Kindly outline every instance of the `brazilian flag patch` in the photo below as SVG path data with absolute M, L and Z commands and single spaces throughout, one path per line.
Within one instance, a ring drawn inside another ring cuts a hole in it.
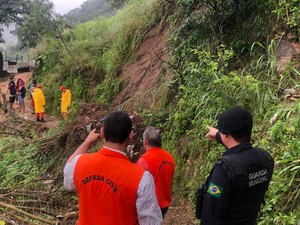
M 214 184 L 215 183 L 210 182 L 209 187 L 207 191 L 207 193 L 208 193 L 218 198 L 220 198 L 223 190 L 223 188 L 219 186 Z

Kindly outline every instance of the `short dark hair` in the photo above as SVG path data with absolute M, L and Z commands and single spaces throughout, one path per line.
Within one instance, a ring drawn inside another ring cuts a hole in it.
M 150 126 L 146 128 L 143 134 L 143 137 L 151 147 L 161 147 L 161 133 L 160 129 L 156 128 L 152 126 Z
M 125 111 L 117 110 L 119 111 L 114 111 L 107 115 L 103 120 L 103 124 L 104 134 L 105 140 L 109 142 L 122 144 L 123 143 L 127 140 L 132 130 L 132 122 L 130 118 L 126 112 Z

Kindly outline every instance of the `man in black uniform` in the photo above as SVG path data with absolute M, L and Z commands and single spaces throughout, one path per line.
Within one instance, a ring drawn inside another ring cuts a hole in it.
M 212 140 L 216 140 L 225 146 L 226 150 L 221 158 L 215 164 L 202 190 L 203 196 L 202 201 L 197 198 L 197 206 L 202 205 L 202 211 L 198 215 L 198 219 L 201 215 L 201 225 L 256 225 L 258 213 L 266 192 L 273 173 L 274 161 L 270 154 L 261 149 L 251 146 L 250 142 L 252 127 L 252 117 L 250 113 L 242 108 L 236 107 L 227 110 L 221 114 L 218 120 L 218 129 L 212 127 L 208 127 L 209 131 L 207 137 Z

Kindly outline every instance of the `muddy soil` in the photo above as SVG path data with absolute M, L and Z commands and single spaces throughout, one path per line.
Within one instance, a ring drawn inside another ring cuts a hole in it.
M 33 110 L 32 101 L 30 97 L 29 90 L 27 89 L 27 91 L 25 99 L 25 113 L 21 113 L 19 110 L 18 104 L 15 102 L 13 106 L 14 110 L 12 112 L 15 116 L 29 121 L 30 122 L 34 122 L 35 120 L 35 115 L 31 113 L 35 110 Z M 57 126 L 59 121 L 56 117 L 50 116 L 48 116 L 46 111 L 45 115 L 45 119 L 48 123 L 40 124 L 41 127 L 50 128 L 55 127 Z M 9 95 L 7 89 L 9 81 L 9 77 L 5 77 L 7 78 L 1 78 L 0 81 L 0 90 L 1 92 L 6 94 L 6 100 L 8 103 L 9 97 Z M 26 89 L 30 84 L 29 80 L 30 80 L 32 76 L 32 72 L 27 72 L 29 73 L 19 73 L 15 74 L 15 82 L 19 76 L 21 78 L 27 83 L 25 85 Z M 0 115 L 0 122 L 4 122 L 10 119 L 9 114 L 4 114 L 1 110 Z M 46 98 L 47 100 L 47 96 L 45 96 Z

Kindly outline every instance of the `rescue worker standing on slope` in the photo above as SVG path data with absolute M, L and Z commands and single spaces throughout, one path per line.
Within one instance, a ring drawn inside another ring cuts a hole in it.
M 63 118 L 66 119 L 68 115 L 70 104 L 71 106 L 71 91 L 65 87 L 64 86 L 60 86 L 60 91 L 62 92 L 61 103 L 61 113 Z
M 101 224 L 110 225 L 162 225 L 162 216 L 155 195 L 155 188 L 153 178 L 149 172 L 130 162 L 126 155 L 126 148 L 133 135 L 132 130 L 132 123 L 127 113 L 123 111 L 114 111 L 104 118 L 100 134 L 96 133 L 95 130 L 91 131 L 87 138 L 68 160 L 64 170 L 64 185 L 67 190 L 71 190 L 76 189 L 79 201 L 79 220 L 78 225 L 97 225 Z M 98 141 L 100 136 L 104 141 L 104 146 L 96 153 L 86 154 L 90 146 Z
M 256 225 L 258 213 L 266 192 L 273 173 L 274 161 L 269 153 L 259 148 L 251 146 L 250 141 L 252 129 L 252 117 L 250 113 L 244 109 L 238 107 L 225 110 L 218 119 L 218 129 L 212 127 L 208 127 L 209 131 L 207 137 L 212 140 L 216 140 L 225 146 L 226 150 L 221 158 L 215 164 L 204 186 L 198 190 L 196 207 L 198 212 L 197 218 L 201 217 L 201 225 Z M 204 200 L 200 198 L 203 196 Z
M 171 193 L 173 181 L 175 170 L 175 163 L 174 159 L 170 153 L 165 150 L 161 148 L 161 131 L 157 128 L 149 126 L 145 130 L 143 134 L 143 144 L 146 150 L 146 151 L 139 159 L 136 164 L 142 167 L 150 172 L 154 178 L 156 194 L 159 205 L 161 209 L 162 215 L 164 217 L 168 210 L 168 208 L 171 202 Z
M 32 94 L 34 101 L 34 106 L 36 118 L 37 123 L 38 122 L 47 122 L 44 120 L 45 112 L 45 107 L 46 103 L 45 99 L 44 94 L 41 88 L 43 87 L 39 84 L 37 84 Z

